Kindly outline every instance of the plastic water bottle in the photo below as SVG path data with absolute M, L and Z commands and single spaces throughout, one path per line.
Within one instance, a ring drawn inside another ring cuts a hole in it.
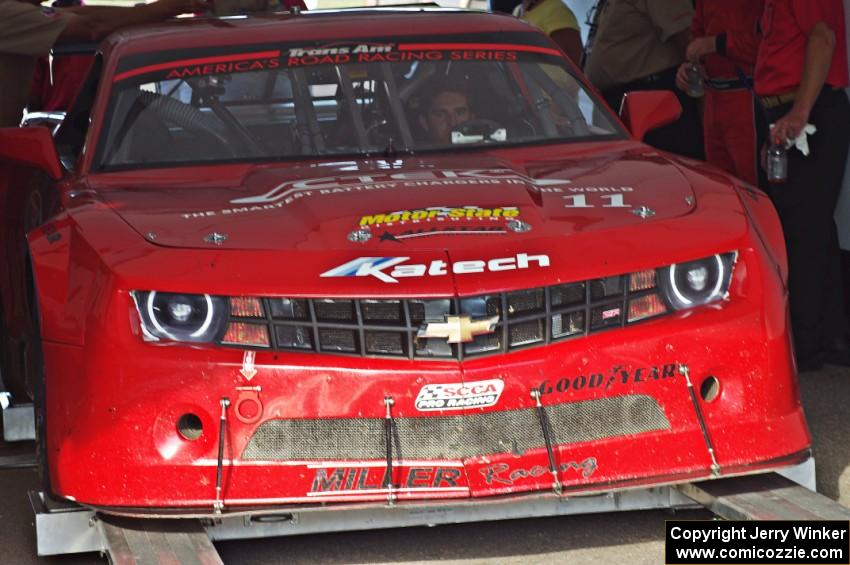
M 772 183 L 782 183 L 787 180 L 788 168 L 787 150 L 781 145 L 773 145 L 767 149 L 766 162 L 766 169 L 768 181 Z
M 700 98 L 704 96 L 704 80 L 699 68 L 696 64 L 690 63 L 687 68 L 687 89 L 686 91 L 689 96 L 693 98 Z

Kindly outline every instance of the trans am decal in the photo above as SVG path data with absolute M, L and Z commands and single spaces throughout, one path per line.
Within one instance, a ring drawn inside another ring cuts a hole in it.
M 494 43 L 402 43 L 397 45 L 376 43 L 372 44 L 340 45 L 336 44 L 314 47 L 298 47 L 290 49 L 285 63 L 287 67 L 298 67 L 328 64 L 401 62 L 424 61 L 499 61 L 512 62 L 517 61 L 520 53 L 530 53 L 557 56 L 562 56 L 558 51 L 550 48 L 537 46 Z
M 217 74 L 227 74 L 283 68 L 310 67 L 320 65 L 335 65 L 394 62 L 435 61 L 496 61 L 515 62 L 523 56 L 545 55 L 561 57 L 561 52 L 551 48 L 531 45 L 492 43 L 375 43 L 343 44 L 336 43 L 322 46 L 299 46 L 286 49 L 281 44 L 271 45 L 252 52 L 226 53 L 209 56 L 189 57 L 128 68 L 128 61 L 121 65 L 112 82 L 117 82 L 148 74 L 152 80 L 180 79 Z
M 429 384 L 424 386 L 418 394 L 415 403 L 416 409 L 420 411 L 428 411 L 460 409 L 471 407 L 486 407 L 493 406 L 497 403 L 504 388 L 504 382 L 498 378 L 492 380 L 453 384 Z
M 496 258 L 487 260 L 470 260 L 451 263 L 441 260 L 433 260 L 428 264 L 405 264 L 411 257 L 362 257 L 351 261 L 322 273 L 320 277 L 374 277 L 385 283 L 398 283 L 398 278 L 403 278 L 447 275 L 450 269 L 453 274 L 466 274 L 528 269 L 533 265 L 542 268 L 549 267 L 550 261 L 548 255 L 529 255 L 525 253 L 520 253 L 513 257 Z

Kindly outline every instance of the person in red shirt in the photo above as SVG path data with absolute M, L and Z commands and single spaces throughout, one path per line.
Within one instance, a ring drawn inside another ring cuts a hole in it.
M 690 64 L 703 64 L 706 88 L 703 119 L 706 160 L 720 168 L 754 185 L 765 184 L 759 180 L 757 132 L 757 121 L 761 121 L 761 113 L 755 106 L 752 91 L 752 78 L 760 39 L 757 33 L 758 22 L 763 12 L 764 0 L 697 0 L 695 12 L 691 27 L 691 39 L 687 51 L 688 63 L 681 64 L 677 74 L 677 86 L 682 90 L 687 90 L 687 69 Z
M 32 88 L 29 99 L 27 111 L 66 111 L 73 101 L 94 59 L 93 55 L 68 55 L 40 58 L 36 64 Z M 54 8 L 73 8 L 83 6 L 83 0 L 55 0 L 50 6 Z
M 792 147 L 787 152 L 787 181 L 771 184 L 769 193 L 782 222 L 788 252 L 790 307 L 798 370 L 816 370 L 825 362 L 850 366 L 850 343 L 848 339 L 848 322 L 844 313 L 839 249 L 834 214 L 850 143 L 850 103 L 844 90 L 849 85 L 844 14 L 841 0 L 766 0 L 761 24 L 762 36 L 755 72 L 755 88 L 772 128 L 770 138 L 774 145 L 797 139 L 808 123 L 814 125 L 818 131 L 808 136 L 809 156 Z

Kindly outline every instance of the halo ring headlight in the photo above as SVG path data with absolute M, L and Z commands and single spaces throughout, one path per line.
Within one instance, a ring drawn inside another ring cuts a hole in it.
M 661 270 L 659 279 L 667 301 L 676 310 L 686 309 L 718 301 L 725 297 L 731 281 L 732 270 L 737 256 L 736 251 L 712 256 L 696 260 L 671 265 Z
M 133 292 L 142 319 L 143 331 L 153 339 L 164 339 L 185 342 L 212 342 L 219 337 L 227 320 L 227 300 L 221 297 L 217 297 L 206 294 L 190 294 L 149 291 L 149 292 Z

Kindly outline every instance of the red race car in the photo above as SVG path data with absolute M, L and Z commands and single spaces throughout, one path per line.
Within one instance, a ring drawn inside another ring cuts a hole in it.
M 181 21 L 114 34 L 102 44 L 90 75 L 55 136 L 41 126 L 0 131 L 4 167 L 2 252 L 9 269 L 2 280 L 5 341 L 3 377 L 17 376 L 16 392 L 34 395 L 45 485 L 54 496 L 113 513 L 191 515 L 315 508 L 325 511 L 429 505 L 417 523 L 439 522 L 440 503 L 467 510 L 466 520 L 489 507 L 640 488 L 644 498 L 617 508 L 675 505 L 667 485 L 747 473 L 791 470 L 811 481 L 810 439 L 801 407 L 788 332 L 785 245 L 775 213 L 765 195 L 707 165 L 658 152 L 639 141 L 647 130 L 675 119 L 679 108 L 670 92 L 628 95 L 620 122 L 546 36 L 515 18 L 483 13 L 390 10 Z

